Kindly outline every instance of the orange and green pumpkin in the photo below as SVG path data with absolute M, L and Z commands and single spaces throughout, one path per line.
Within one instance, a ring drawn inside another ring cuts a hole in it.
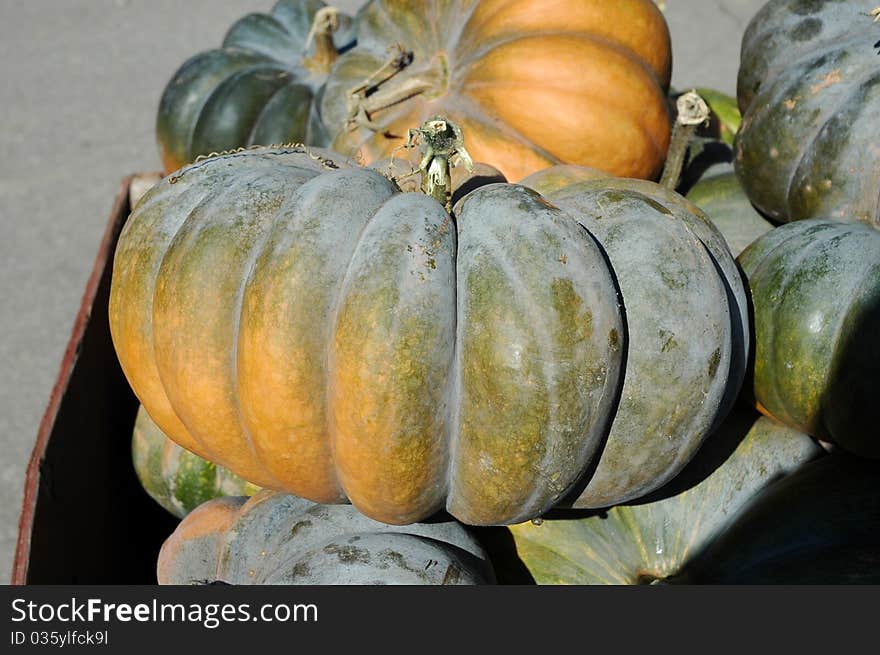
M 492 565 L 479 542 L 462 526 L 449 518 L 402 527 L 390 526 L 372 521 L 346 505 L 320 505 L 286 494 L 264 491 L 249 499 L 241 497 L 218 498 L 201 505 L 187 516 L 163 544 L 157 563 L 158 584 L 206 584 L 221 583 L 237 585 L 270 584 L 308 585 L 464 585 L 491 584 L 495 580 Z
M 403 0 L 372 0 L 357 14 L 357 45 L 339 59 L 327 81 L 320 111 L 333 139 L 332 148 L 367 164 L 388 156 L 406 142 L 407 130 L 440 113 L 463 127 L 473 159 L 496 166 L 512 181 L 548 166 L 563 163 L 596 167 L 618 176 L 652 178 L 660 172 L 669 143 L 670 123 L 666 99 L 671 69 L 670 37 L 664 17 L 651 0 L 565 0 L 549 3 L 544 0 L 428 0 L 417 4 Z
M 165 170 L 169 172 L 195 160 L 198 156 L 252 145 L 303 142 L 318 146 L 327 144 L 328 136 L 321 120 L 318 104 L 325 79 L 339 50 L 351 47 L 354 37 L 351 19 L 326 6 L 321 0 L 279 0 L 269 13 L 252 13 L 242 18 L 229 29 L 221 47 L 195 55 L 178 69 L 164 90 L 158 109 L 156 133 Z
M 226 469 L 189 452 L 167 437 L 150 418 L 142 405 L 138 411 L 132 437 L 132 458 L 135 471 L 144 490 L 160 505 L 178 518 L 182 518 L 202 503 L 220 496 L 251 496 L 261 489 L 242 479 Z
M 531 519 L 558 504 L 607 505 L 648 493 L 678 473 L 729 409 L 742 381 L 747 349 L 746 302 L 738 271 L 720 235 L 694 205 L 655 184 L 641 180 L 585 182 L 545 198 L 521 185 L 498 183 L 481 186 L 458 201 L 451 216 L 439 202 L 421 193 L 401 193 L 393 180 L 325 153 L 292 147 L 253 150 L 206 159 L 162 180 L 136 206 L 121 235 L 115 257 L 110 303 L 111 331 L 118 356 L 133 389 L 162 430 L 181 445 L 256 484 L 322 502 L 350 501 L 368 516 L 391 524 L 417 521 L 443 508 L 467 524 L 502 524 Z
M 771 0 L 754 16 L 743 37 L 737 96 L 744 119 L 736 141 L 736 171 L 750 199 L 764 214 L 782 223 L 811 217 L 871 219 L 880 209 L 880 67 L 877 60 L 880 29 L 872 17 L 877 0 Z
M 876 337 L 880 330 L 880 231 L 873 225 L 816 218 L 790 223 L 768 232 L 748 247 L 738 259 L 748 279 L 754 314 L 754 370 L 749 382 L 750 391 L 760 410 L 784 423 L 862 456 L 880 457 L 880 405 L 876 401 L 876 383 L 880 369 L 880 346 Z

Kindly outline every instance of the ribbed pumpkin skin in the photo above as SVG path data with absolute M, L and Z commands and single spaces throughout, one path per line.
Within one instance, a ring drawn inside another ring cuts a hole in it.
M 743 115 L 742 128 L 736 140 L 736 170 L 750 198 L 760 210 L 778 222 L 814 217 L 871 219 L 880 213 L 880 83 L 877 49 L 878 31 L 869 14 L 878 4 L 873 0 L 771 0 L 754 17 L 744 35 L 737 96 Z
M 836 443 L 853 453 L 871 457 L 880 457 L 880 406 L 876 401 L 876 382 L 880 364 L 880 346 L 876 340 L 880 325 L 880 231 L 867 225 L 812 218 L 778 228 L 761 237 L 740 255 L 739 261 L 748 279 L 754 310 L 755 358 L 752 392 L 761 410 L 778 420 L 824 440 Z
M 774 225 L 765 219 L 754 207 L 745 193 L 734 171 L 702 178 L 690 188 L 686 196 L 692 202 L 701 208 L 720 231 L 734 256 L 738 256 L 743 250 L 760 236 L 773 229 Z
M 448 519 L 427 524 L 415 524 L 401 528 L 378 523 L 362 516 L 353 507 L 344 505 L 320 505 L 286 494 L 264 491 L 251 498 L 220 498 L 204 504 L 187 516 L 163 545 L 157 563 L 158 584 L 206 584 L 219 581 L 229 584 L 324 584 L 475 585 L 495 582 L 492 567 L 478 541 L 460 525 Z
M 456 204 L 454 221 L 439 204 L 420 193 L 401 193 L 382 175 L 293 148 L 255 150 L 204 160 L 159 183 L 137 206 L 121 234 L 114 265 L 109 314 L 114 345 L 133 389 L 163 431 L 183 446 L 261 486 L 285 490 L 321 503 L 349 500 L 368 516 L 389 523 L 409 523 L 444 508 L 464 523 L 497 525 L 532 519 L 561 502 L 610 504 L 655 489 L 684 465 L 708 431 L 726 413 L 739 388 L 745 364 L 745 298 L 734 263 L 720 237 L 687 201 L 646 181 L 620 181 L 576 191 L 555 205 L 519 184 L 487 184 Z M 625 358 L 626 383 L 619 385 Z
M 787 475 L 821 453 L 821 449 L 808 437 L 749 411 L 738 411 L 730 416 L 718 432 L 712 435 L 689 467 L 652 501 L 636 505 L 615 507 L 603 514 L 579 518 L 548 519 L 537 525 L 526 523 L 511 527 L 518 557 L 538 584 L 645 584 L 656 580 L 677 579 L 700 552 L 727 529 L 740 511 L 779 476 Z M 496 565 L 502 580 L 504 564 L 499 560 Z
M 269 14 L 255 13 L 245 16 L 230 28 L 220 48 L 197 54 L 183 64 L 165 88 L 158 109 L 156 132 L 165 171 L 171 172 L 203 155 L 258 144 L 262 145 L 301 142 L 316 146 L 326 145 L 328 137 L 320 117 L 318 104 L 326 73 L 308 69 L 306 41 L 315 13 L 326 4 L 320 0 L 279 0 Z M 352 22 L 348 16 L 340 16 L 340 28 L 334 35 L 334 43 L 339 48 L 350 46 L 354 38 Z
M 372 0 L 356 17 L 358 45 L 339 60 L 326 84 L 321 113 L 333 138 L 333 149 L 353 157 L 357 151 L 365 164 L 383 158 L 404 143 L 408 129 L 439 113 L 462 126 L 473 159 L 496 166 L 512 181 L 553 164 L 570 163 L 599 168 L 616 175 L 649 178 L 658 174 L 668 149 L 670 126 L 665 94 L 671 72 L 671 53 L 668 29 L 662 15 L 651 0 L 516 0 L 428 0 L 417 4 L 403 0 Z M 347 128 L 349 93 L 387 62 L 389 47 L 398 42 L 414 54 L 412 63 L 378 89 L 377 96 L 419 81 L 428 83 L 428 90 L 369 116 L 379 129 Z
M 640 180 L 608 179 L 576 182 L 548 194 L 547 200 L 572 214 L 596 238 L 614 270 L 624 310 L 627 335 L 626 368 L 617 411 L 598 464 L 572 504 L 576 507 L 605 507 L 641 497 L 670 480 L 690 460 L 708 434 L 726 416 L 736 399 L 744 376 L 749 345 L 747 299 L 739 273 L 721 234 L 700 210 L 679 195 L 656 184 Z
M 178 518 L 182 518 L 202 503 L 220 496 L 249 496 L 258 492 L 260 488 L 242 479 L 226 469 L 185 450 L 167 437 L 150 418 L 142 405 L 138 412 L 132 437 L 132 456 L 134 468 L 144 490 L 160 505 Z

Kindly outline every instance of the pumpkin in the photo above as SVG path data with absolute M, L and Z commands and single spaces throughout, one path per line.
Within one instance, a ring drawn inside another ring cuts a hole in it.
M 880 502 L 880 474 L 875 463 L 841 455 L 833 455 L 810 462 L 793 474 L 770 486 L 749 504 L 733 525 L 708 547 L 705 553 L 693 562 L 684 581 L 720 584 L 879 584 L 880 580 Z
M 737 256 L 749 245 L 763 234 L 773 229 L 774 225 L 765 219 L 753 206 L 746 195 L 734 171 L 727 172 L 702 178 L 690 188 L 686 197 L 705 212 L 723 235 L 733 255 Z
M 357 45 L 338 60 L 326 84 L 321 111 L 335 150 L 367 163 L 389 156 L 406 142 L 408 129 L 439 113 L 462 126 L 473 158 L 497 167 L 512 181 L 549 166 L 564 163 L 595 167 L 620 176 L 650 178 L 659 174 L 669 142 L 670 123 L 665 96 L 671 73 L 670 37 L 664 17 L 651 0 L 560 0 L 549 5 L 545 0 L 460 0 L 413 3 L 402 0 L 372 0 L 357 14 Z
M 876 336 L 880 330 L 880 231 L 868 224 L 815 218 L 784 225 L 757 239 L 738 258 L 748 279 L 754 312 L 754 371 L 750 381 L 751 393 L 760 410 L 780 421 L 857 454 L 880 458 L 880 442 L 877 427 L 880 422 L 880 407 L 876 401 L 876 380 L 880 365 L 880 349 Z
M 878 42 L 880 31 L 871 16 L 877 0 L 854 0 L 827 2 L 808 0 L 771 0 L 754 16 L 743 36 L 737 94 L 744 121 L 736 142 L 736 170 L 750 199 L 762 212 L 780 223 L 812 217 L 872 219 L 880 210 L 880 122 L 880 73 L 878 69 Z
M 530 579 L 540 584 L 642 584 L 690 581 L 686 574 L 704 549 L 726 532 L 741 510 L 776 479 L 794 472 L 821 453 L 821 449 L 808 437 L 746 409 L 734 412 L 682 473 L 647 502 L 615 507 L 603 513 L 579 517 L 548 518 L 538 524 L 526 523 L 509 527 L 515 546 L 515 553 L 497 553 L 496 568 L 500 581 L 521 581 Z M 801 510 L 801 519 L 810 516 L 809 510 Z M 785 516 L 788 508 L 780 507 L 779 515 Z M 517 573 L 524 565 L 525 575 Z
M 401 193 L 392 180 L 314 149 L 260 148 L 206 159 L 166 178 L 141 199 L 122 231 L 115 257 L 110 302 L 110 327 L 118 357 L 133 389 L 162 430 L 181 445 L 256 484 L 325 503 L 349 501 L 371 518 L 397 525 L 423 519 L 444 507 L 464 523 L 493 525 L 529 520 L 559 503 L 609 504 L 649 492 L 678 472 L 729 408 L 741 385 L 747 349 L 745 294 L 735 264 L 720 236 L 695 206 L 647 181 L 612 181 L 547 199 L 521 185 L 498 183 L 481 186 L 458 201 L 452 216 L 424 193 Z
M 321 0 L 279 0 L 269 13 L 250 13 L 230 27 L 221 47 L 195 55 L 180 67 L 164 89 L 158 109 L 156 132 L 165 171 L 173 171 L 203 155 L 256 144 L 304 142 L 318 146 L 326 144 L 328 137 L 321 121 L 318 104 L 325 78 L 339 50 L 351 47 L 354 38 L 351 18 L 325 6 Z
M 260 488 L 243 480 L 223 467 L 207 461 L 182 448 L 166 436 L 151 419 L 142 405 L 138 411 L 132 435 L 132 454 L 134 469 L 143 488 L 158 504 L 180 519 L 204 502 L 220 496 L 249 496 L 255 494 Z
M 333 585 L 348 584 L 473 585 L 495 582 L 492 566 L 479 542 L 459 524 L 448 519 L 400 528 L 378 523 L 362 516 L 353 507 L 345 505 L 320 505 L 287 494 L 263 491 L 251 498 L 235 497 L 218 498 L 200 506 L 183 519 L 161 548 L 157 564 L 158 584 L 282 584 Z

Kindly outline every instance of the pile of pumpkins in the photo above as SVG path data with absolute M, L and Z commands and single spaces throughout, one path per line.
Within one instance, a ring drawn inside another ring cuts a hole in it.
M 158 553 L 157 580 L 174 584 L 803 583 L 880 582 L 880 238 L 880 11 L 871 0 L 769 0 L 745 31 L 736 100 L 710 90 L 680 94 L 670 91 L 671 41 L 663 14 L 650 0 L 560 0 L 549 10 L 541 0 L 370 1 L 352 18 L 317 0 L 280 0 L 268 14 L 249 14 L 232 26 L 220 48 L 194 56 L 177 71 L 159 102 L 157 134 L 167 175 L 135 204 L 116 249 L 110 303 L 111 332 L 120 363 L 141 405 L 133 436 L 134 466 L 147 492 L 182 521 Z

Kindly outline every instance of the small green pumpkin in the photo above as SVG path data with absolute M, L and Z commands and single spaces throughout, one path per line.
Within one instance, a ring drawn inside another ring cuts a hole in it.
M 160 584 L 206 584 L 217 582 L 239 585 L 254 584 L 328 585 L 355 584 L 462 585 L 494 583 L 493 568 L 478 540 L 457 522 L 448 519 L 400 527 L 389 526 L 367 519 L 349 505 L 319 505 L 288 494 L 264 491 L 250 498 L 219 498 L 201 505 L 187 516 L 162 546 L 157 563 L 157 577 Z
M 171 172 L 203 155 L 252 145 L 303 142 L 318 146 L 325 145 L 328 139 L 318 108 L 325 79 L 339 51 L 349 48 L 354 42 L 354 28 L 350 18 L 325 5 L 321 0 L 279 0 L 269 13 L 249 13 L 230 28 L 220 48 L 197 54 L 182 65 L 165 88 L 158 109 L 156 132 L 165 171 Z
M 880 27 L 871 17 L 878 0 L 771 0 L 753 17 L 743 37 L 737 94 L 744 121 L 736 140 L 736 171 L 750 199 L 764 214 L 782 223 L 811 217 L 872 219 L 880 210 L 880 70 L 878 51 Z
M 132 457 L 135 471 L 145 491 L 160 505 L 178 518 L 182 518 L 202 503 L 220 496 L 251 496 L 261 488 L 242 479 L 223 467 L 208 461 L 184 449 L 168 438 L 151 419 L 142 405 L 138 411 L 132 437 Z
M 880 407 L 876 386 L 880 360 L 880 229 L 860 222 L 844 222 L 819 218 L 794 222 L 769 231 L 741 253 L 738 260 L 748 279 L 754 313 L 754 370 L 750 382 L 752 396 L 761 411 L 791 426 L 862 456 L 880 457 Z
M 566 518 L 562 512 L 537 524 L 525 523 L 510 527 L 518 559 L 501 557 L 496 560 L 496 569 L 503 582 L 523 565 L 538 584 L 646 584 L 654 582 L 686 581 L 683 575 L 703 549 L 724 533 L 740 510 L 778 477 L 790 474 L 821 453 L 821 449 L 810 438 L 747 410 L 739 410 L 730 416 L 719 431 L 711 436 L 691 464 L 667 486 L 642 503 L 614 508 L 582 518 Z

